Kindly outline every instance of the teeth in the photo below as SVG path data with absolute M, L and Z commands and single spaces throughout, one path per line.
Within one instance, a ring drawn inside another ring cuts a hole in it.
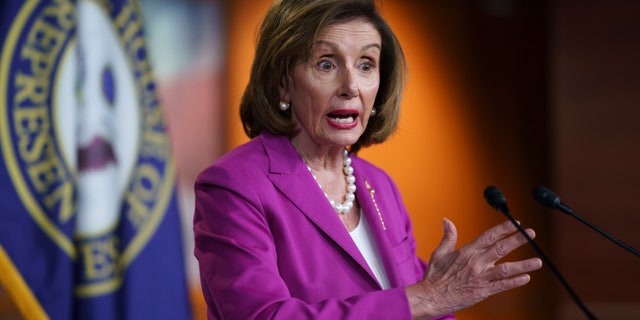
M 354 117 L 350 117 L 352 116 L 345 118 L 340 118 L 332 117 L 333 121 L 340 123 L 350 123 L 354 121 L 355 120 Z

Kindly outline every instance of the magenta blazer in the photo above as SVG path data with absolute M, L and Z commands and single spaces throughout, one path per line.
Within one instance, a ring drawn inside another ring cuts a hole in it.
M 409 217 L 398 190 L 393 181 L 380 169 L 360 158 L 352 156 L 357 189 L 356 196 L 370 226 L 392 288 L 387 290 L 382 289 L 342 223 L 296 151 L 286 137 L 264 133 L 222 157 L 199 175 L 195 184 L 196 203 L 194 220 L 195 254 L 199 262 L 202 288 L 211 319 L 410 319 L 410 310 L 404 287 L 422 279 L 427 265 L 416 256 L 416 245 Z M 453 319 L 451 315 L 440 319 Z

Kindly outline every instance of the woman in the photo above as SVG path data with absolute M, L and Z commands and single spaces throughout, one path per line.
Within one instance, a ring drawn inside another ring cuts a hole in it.
M 508 221 L 487 231 L 472 243 L 455 250 L 457 233 L 454 224 L 445 219 L 443 241 L 432 254 L 429 267 L 416 256 L 416 246 L 409 217 L 396 186 L 386 173 L 356 155 L 361 148 L 384 141 L 396 129 L 405 74 L 405 61 L 398 41 L 371 1 L 319 0 L 315 1 L 284 0 L 275 2 L 267 12 L 261 27 L 250 79 L 241 104 L 241 118 L 246 132 L 252 140 L 227 154 L 200 174 L 196 182 L 195 237 L 203 290 L 210 319 L 366 319 L 453 318 L 451 313 L 472 305 L 493 294 L 526 284 L 530 279 L 526 273 L 542 267 L 538 258 L 494 265 L 496 261 L 527 242 Z

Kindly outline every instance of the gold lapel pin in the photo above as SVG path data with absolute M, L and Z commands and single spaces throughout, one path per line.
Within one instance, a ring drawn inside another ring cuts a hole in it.
M 378 206 L 374 196 L 375 192 L 375 191 L 370 185 L 366 179 L 365 180 L 365 184 L 368 190 L 369 190 L 370 196 L 372 200 L 376 210 L 383 229 L 383 230 L 387 231 L 386 226 Z

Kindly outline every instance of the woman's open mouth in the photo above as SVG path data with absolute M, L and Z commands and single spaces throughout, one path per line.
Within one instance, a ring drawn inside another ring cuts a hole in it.
M 335 127 L 342 129 L 349 129 L 355 127 L 357 124 L 357 119 L 359 115 L 358 111 L 350 110 L 338 110 L 328 113 L 327 115 L 330 124 Z

